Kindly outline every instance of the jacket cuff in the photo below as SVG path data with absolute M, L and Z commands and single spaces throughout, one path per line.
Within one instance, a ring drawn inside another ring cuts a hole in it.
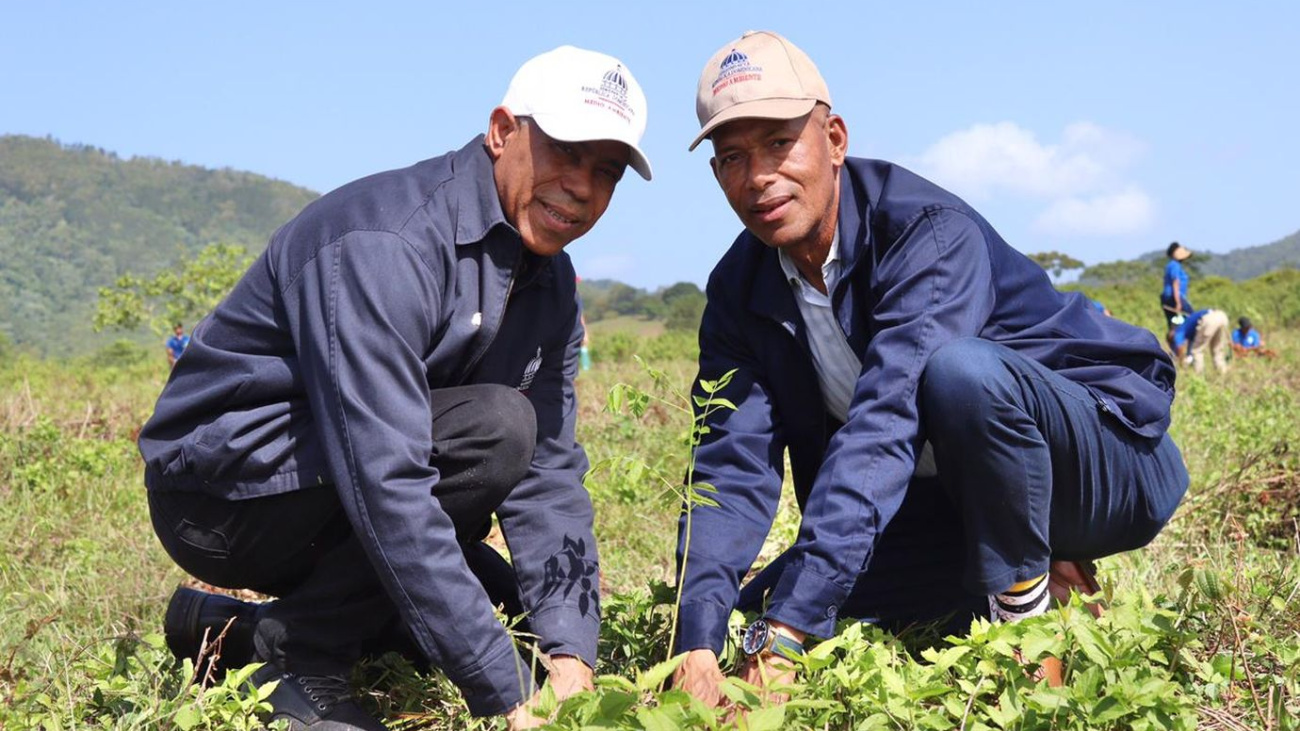
M 535 690 L 532 674 L 515 649 L 513 642 L 509 642 L 505 650 L 497 653 L 482 663 L 448 675 L 461 690 L 472 716 L 489 716 L 507 713 L 531 697 Z
M 847 598 L 849 590 L 796 562 L 785 569 L 776 586 L 765 617 L 781 622 L 810 635 L 826 638 L 834 635 L 839 608 Z
M 561 605 L 543 609 L 529 618 L 529 625 L 532 632 L 538 636 L 538 648 L 548 655 L 567 655 L 577 657 L 594 669 L 596 665 L 597 646 L 599 634 L 599 614 L 591 609 L 584 614 L 577 606 Z
M 725 645 L 731 608 L 716 603 L 700 602 L 682 604 L 678 617 L 678 632 L 674 655 L 696 649 L 711 649 L 721 658 Z

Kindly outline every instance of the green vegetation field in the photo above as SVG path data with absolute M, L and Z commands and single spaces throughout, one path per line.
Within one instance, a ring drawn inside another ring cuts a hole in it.
M 1180 373 L 1173 430 L 1192 473 L 1192 490 L 1169 528 L 1149 549 L 1100 561 L 1107 613 L 1097 621 L 1078 603 L 1016 625 L 975 624 L 968 635 L 938 640 L 919 633 L 896 638 L 851 622 L 812 652 L 787 704 L 764 706 L 750 690 L 733 683 L 727 693 L 750 713 L 738 717 L 711 711 L 660 685 L 673 666 L 665 663 L 672 602 L 672 553 L 690 421 L 682 395 L 694 374 L 692 335 L 678 331 L 655 336 L 593 327 L 594 368 L 580 376 L 580 435 L 596 467 L 587 480 L 597 511 L 605 616 L 597 692 L 576 697 L 556 710 L 555 728 L 944 729 L 1300 729 L 1300 369 L 1300 273 L 1280 272 L 1243 284 L 1204 280 L 1195 301 L 1252 316 L 1281 355 L 1277 360 L 1234 361 L 1227 375 Z M 174 666 L 159 638 L 163 608 L 173 587 L 185 578 L 167 559 L 150 531 L 134 438 L 166 376 L 161 346 L 145 354 L 121 345 L 80 361 L 60 362 L 10 355 L 0 366 L 0 729 L 149 728 L 178 729 L 252 727 L 256 700 L 239 691 L 236 677 L 208 690 L 193 684 L 192 668 Z M 417 675 L 401 659 L 387 656 L 358 669 L 366 685 L 380 688 L 365 699 L 400 728 L 502 728 L 499 720 L 474 721 L 445 679 Z M 1094 290 L 1118 315 L 1153 328 L 1159 324 L 1148 284 Z M 1068 683 L 1058 690 L 1034 682 L 1014 659 L 1017 652 L 1031 660 L 1050 654 L 1064 658 Z M 769 558 L 792 539 L 799 519 L 787 505 L 764 552 Z

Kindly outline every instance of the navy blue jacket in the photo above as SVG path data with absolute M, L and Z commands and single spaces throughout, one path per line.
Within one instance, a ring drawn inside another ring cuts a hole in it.
M 235 500 L 332 484 L 378 574 L 422 649 L 463 690 L 475 714 L 501 713 L 522 701 L 518 654 L 459 549 L 450 520 L 429 496 L 439 474 L 431 464 L 429 389 L 479 382 L 521 387 L 529 362 L 540 355 L 541 365 L 526 392 L 537 415 L 537 444 L 531 470 L 497 512 L 542 651 L 579 656 L 594 666 L 599 612 L 594 596 L 556 586 L 556 564 L 576 574 L 594 574 L 597 566 L 591 503 L 580 481 L 589 464 L 574 436 L 576 370 L 581 334 L 574 271 L 566 253 L 545 260 L 526 253 L 518 232 L 503 218 L 489 158 L 480 136 L 457 152 L 353 182 L 316 200 L 281 229 L 227 298 L 198 325 L 139 439 L 149 490 L 191 490 Z
M 1168 427 L 1176 372 L 1153 334 L 1096 312 L 1082 295 L 1057 292 L 1042 268 L 1010 247 L 979 214 L 953 195 L 906 170 L 886 162 L 849 158 L 840 173 L 839 231 L 842 274 L 830 296 L 838 321 L 863 365 L 844 426 L 831 434 L 802 319 L 774 250 L 743 232 L 711 273 L 700 336 L 700 379 L 715 379 L 730 369 L 739 370 L 723 393 L 739 410 L 715 410 L 695 459 L 695 479 L 717 487 L 720 507 L 695 509 L 677 648 L 721 648 L 740 580 L 756 558 L 776 512 L 787 449 L 804 520 L 789 563 L 774 588 L 766 616 L 818 636 L 831 635 L 839 609 L 868 565 L 877 539 L 902 502 L 925 431 L 918 415 L 918 382 L 930 355 L 943 344 L 959 337 L 978 337 L 1000 343 L 1089 388 L 1102 408 L 1140 437 L 1158 438 Z

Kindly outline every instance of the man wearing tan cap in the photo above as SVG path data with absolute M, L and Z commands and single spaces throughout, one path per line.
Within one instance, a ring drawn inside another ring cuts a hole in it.
M 711 274 L 701 330 L 699 381 L 714 381 L 735 370 L 720 395 L 737 408 L 711 410 L 695 461 L 695 480 L 715 486 L 717 507 L 697 507 L 678 535 L 684 582 L 676 649 L 689 654 L 678 675 L 679 685 L 707 702 L 716 702 L 728 616 L 735 606 L 761 613 L 742 639 L 747 679 L 763 683 L 763 661 L 798 655 L 807 636 L 829 637 L 840 618 L 854 617 L 895 625 L 957 616 L 957 627 L 975 614 L 1006 620 L 1041 614 L 1059 588 L 1096 587 L 1080 562 L 1145 545 L 1162 529 L 1189 482 L 1178 449 L 1167 435 L 1176 371 L 1152 334 L 1096 312 L 1082 295 L 1057 292 L 1042 269 L 1008 245 L 978 213 L 950 193 L 894 164 L 848 157 L 848 124 L 831 110 L 830 92 L 813 62 L 787 39 L 756 31 L 725 45 L 706 63 L 698 85 L 697 110 L 701 131 L 690 147 L 710 141 L 712 172 L 745 228 Z M 740 584 L 758 554 L 777 510 L 787 451 L 802 522 L 796 543 L 741 591 Z
M 583 335 L 573 267 L 564 249 L 600 220 L 628 166 L 649 181 L 650 165 L 638 147 L 646 125 L 646 99 L 630 71 L 614 57 L 565 45 L 525 62 L 488 120 L 487 130 L 454 152 L 359 180 L 323 196 L 282 227 L 226 300 L 197 327 L 140 437 L 151 515 L 159 540 L 181 568 L 211 585 L 254 590 L 277 598 L 259 606 L 182 587 L 173 595 L 164 622 L 168 644 L 178 656 L 197 656 L 202 642 L 228 627 L 220 659 L 229 668 L 264 661 L 253 682 L 279 681 L 268 701 L 290 728 L 383 729 L 355 700 L 348 680 L 361 655 L 396 649 L 443 672 L 459 687 L 474 716 L 508 714 L 511 729 L 539 725 L 527 702 L 536 696 L 532 669 L 494 614 L 494 604 L 526 619 L 540 652 L 550 656 L 550 683 L 560 697 L 591 686 L 599 622 L 592 506 L 581 482 L 588 460 L 574 436 L 574 383 Z M 512 565 L 483 542 L 495 514 L 509 544 Z

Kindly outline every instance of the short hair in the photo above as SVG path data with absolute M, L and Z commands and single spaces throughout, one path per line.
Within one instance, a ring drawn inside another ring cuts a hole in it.
M 183 324 L 180 322 L 176 322 L 173 327 L 174 329 L 179 328 L 183 328 Z
M 1244 316 L 1239 318 L 1238 322 L 1240 330 L 1250 330 L 1253 326 L 1252 321 L 1247 317 Z
M 1175 241 L 1170 243 L 1166 251 L 1166 255 L 1168 258 L 1172 258 L 1175 252 L 1181 245 L 1179 242 Z

